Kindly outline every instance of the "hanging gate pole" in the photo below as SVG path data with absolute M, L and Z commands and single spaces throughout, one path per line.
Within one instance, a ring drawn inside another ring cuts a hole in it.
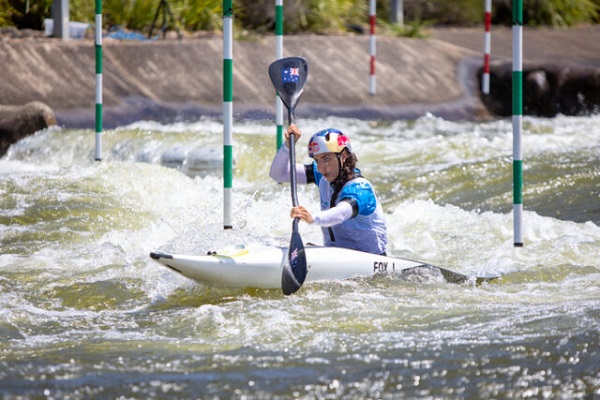
M 522 152 L 521 145 L 523 104 L 522 97 L 523 80 L 522 63 L 522 36 L 523 14 L 523 5 L 522 0 L 513 0 L 512 4 L 513 12 L 513 36 L 512 41 L 513 45 L 512 62 L 513 67 L 512 78 L 512 105 L 513 145 L 513 202 L 514 224 L 514 247 L 523 247 L 522 230 L 523 197 L 522 194 L 523 183 L 522 168 Z
M 491 42 L 491 6 L 492 0 L 485 0 L 485 18 L 484 16 L 485 24 L 484 51 L 484 62 L 482 78 L 482 93 L 486 95 L 490 93 L 490 64 Z
M 376 49 L 376 38 L 375 34 L 376 14 L 376 0 L 370 0 L 370 14 L 369 18 L 370 26 L 370 74 L 369 91 L 370 95 L 376 95 L 376 78 L 375 71 Z
M 95 113 L 95 161 L 101 161 L 102 157 L 102 132 L 103 128 L 102 97 L 103 78 L 102 71 L 102 0 L 95 0 L 95 50 L 96 72 L 96 85 L 95 96 L 96 100 Z
M 223 130 L 224 152 L 224 223 L 224 229 L 232 229 L 231 214 L 231 202 L 233 171 L 233 139 L 232 135 L 233 115 L 233 44 L 232 36 L 233 26 L 233 15 L 232 0 L 224 0 L 223 3 L 223 100 Z
M 276 29 L 276 59 L 280 59 L 283 58 L 283 0 L 275 0 Z M 283 142 L 283 104 L 277 92 L 275 96 L 276 114 L 276 151 L 282 146 Z

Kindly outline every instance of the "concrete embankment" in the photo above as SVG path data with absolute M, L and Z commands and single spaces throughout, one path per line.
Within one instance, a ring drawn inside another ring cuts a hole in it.
M 377 76 L 377 95 L 369 95 L 369 73 L 368 38 L 363 36 L 306 36 L 285 37 L 285 54 L 307 57 L 309 64 L 309 76 L 303 97 L 297 110 L 299 116 L 335 114 L 363 117 L 411 118 L 428 111 L 437 111 L 452 119 L 451 105 L 466 95 L 463 81 L 467 76 L 460 77 L 460 66 L 467 68 L 466 58 L 476 56 L 475 52 L 433 39 L 420 40 L 383 37 L 378 39 Z M 104 42 L 103 51 L 105 126 L 118 125 L 139 117 L 159 119 L 177 115 L 189 118 L 220 114 L 222 101 L 222 40 L 219 36 L 194 39 L 141 42 Z M 9 41 L 0 43 L 3 77 L 0 87 L 0 104 L 21 104 L 35 100 L 44 102 L 55 111 L 60 124 L 77 126 L 88 125 L 93 118 L 95 99 L 95 63 L 93 42 L 88 40 L 62 42 L 50 39 L 43 41 Z M 273 114 L 274 92 L 267 76 L 268 65 L 274 60 L 274 37 L 234 42 L 234 111 L 237 117 L 263 118 Z M 483 106 L 474 98 L 468 110 L 456 110 L 458 119 L 465 117 L 464 113 L 480 113 Z
M 435 29 L 430 39 L 379 37 L 377 41 L 377 95 L 369 96 L 369 45 L 367 36 L 321 36 L 311 35 L 284 37 L 285 54 L 307 57 L 309 64 L 309 78 L 297 111 L 299 117 L 330 115 L 380 119 L 416 118 L 428 112 L 449 119 L 479 119 L 490 115 L 481 99 L 477 75 L 482 63 L 483 32 L 478 29 Z M 104 127 L 109 128 L 141 119 L 172 120 L 221 115 L 222 93 L 222 37 L 206 36 L 181 40 L 172 39 L 143 42 L 104 41 L 103 84 Z M 21 105 L 33 101 L 44 102 L 55 112 L 58 123 L 68 127 L 93 127 L 95 99 L 95 53 L 93 40 L 89 39 L 64 41 L 49 39 L 0 41 L 0 62 L 2 73 L 0 84 L 0 105 Z M 237 118 L 271 118 L 274 111 L 274 94 L 267 75 L 267 67 L 275 58 L 275 38 L 270 36 L 234 42 L 234 113 Z M 586 66 L 593 76 L 600 66 L 600 26 L 561 31 L 549 30 L 526 31 L 524 44 L 525 62 L 533 61 L 543 64 L 560 62 L 568 66 Z M 510 27 L 492 31 L 492 57 L 496 63 L 510 61 L 511 41 Z

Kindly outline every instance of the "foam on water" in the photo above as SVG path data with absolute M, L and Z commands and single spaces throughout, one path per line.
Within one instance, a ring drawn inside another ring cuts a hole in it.
M 105 133 L 105 160 L 93 163 L 93 132 L 55 129 L 43 131 L 16 144 L 0 162 L 0 352 L 0 379 L 11 384 L 0 390 L 3 395 L 31 395 L 48 390 L 48 397 L 83 397 L 92 395 L 152 397 L 174 390 L 182 397 L 252 395 L 273 398 L 295 394 L 348 397 L 452 397 L 495 398 L 499 392 L 516 396 L 550 394 L 565 398 L 589 395 L 599 385 L 598 350 L 600 276 L 598 202 L 600 118 L 525 119 L 525 168 L 524 248 L 513 248 L 511 204 L 511 122 L 453 123 L 429 116 L 419 120 L 388 123 L 334 119 L 297 121 L 305 132 L 297 149 L 299 162 L 307 161 L 305 147 L 309 134 L 326 126 L 341 127 L 350 134 L 361 167 L 384 201 L 391 254 L 416 259 L 472 275 L 503 274 L 499 281 L 481 285 L 451 285 L 434 278 L 405 279 L 389 276 L 305 285 L 297 295 L 285 297 L 277 290 L 223 289 L 196 284 L 155 263 L 147 255 L 156 250 L 200 254 L 226 246 L 253 243 L 287 245 L 291 230 L 289 185 L 274 184 L 267 175 L 275 149 L 274 127 L 266 122 L 239 122 L 235 128 L 235 168 L 232 211 L 234 230 L 223 230 L 223 184 L 221 171 L 210 165 L 200 174 L 185 169 L 191 158 L 188 151 L 174 167 L 164 165 L 165 154 L 220 145 L 221 124 L 212 120 L 168 125 L 142 122 Z M 539 204 L 552 204 L 557 191 L 565 198 L 581 197 L 570 212 L 590 217 L 582 221 L 528 202 L 532 185 Z M 315 211 L 318 204 L 315 187 L 299 187 L 299 201 Z M 557 159 L 568 176 L 586 177 L 570 188 L 566 179 L 549 180 Z M 303 223 L 299 226 L 304 242 L 321 243 L 321 230 Z

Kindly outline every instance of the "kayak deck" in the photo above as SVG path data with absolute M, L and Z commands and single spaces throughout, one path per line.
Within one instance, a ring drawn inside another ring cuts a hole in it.
M 236 247 L 218 251 L 210 251 L 205 255 L 184 255 L 153 252 L 150 257 L 161 264 L 194 281 L 214 286 L 229 287 L 274 289 L 281 288 L 281 280 L 284 263 L 287 262 L 287 247 L 258 245 L 236 246 Z M 315 246 L 307 246 L 305 250 L 308 264 L 307 282 L 314 281 L 340 280 L 383 273 L 410 275 L 425 270 L 438 271 L 446 281 L 453 283 L 462 283 L 471 280 L 469 276 L 418 261 L 372 254 L 343 248 Z M 477 284 L 497 277 L 475 278 Z

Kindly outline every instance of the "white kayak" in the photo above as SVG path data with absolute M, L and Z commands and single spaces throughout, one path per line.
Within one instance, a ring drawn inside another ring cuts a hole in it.
M 154 252 L 150 254 L 151 258 L 185 277 L 207 285 L 225 287 L 274 289 L 282 287 L 282 273 L 284 265 L 287 261 L 288 248 L 262 245 L 249 245 L 213 252 L 209 252 L 205 255 L 183 255 Z M 459 283 L 469 280 L 468 276 L 460 274 L 422 262 L 378 255 L 342 248 L 314 246 L 305 246 L 308 271 L 305 282 L 339 280 L 368 276 L 380 273 L 408 273 L 417 269 L 433 270 L 441 274 L 448 282 Z M 491 278 L 475 278 L 487 280 Z

